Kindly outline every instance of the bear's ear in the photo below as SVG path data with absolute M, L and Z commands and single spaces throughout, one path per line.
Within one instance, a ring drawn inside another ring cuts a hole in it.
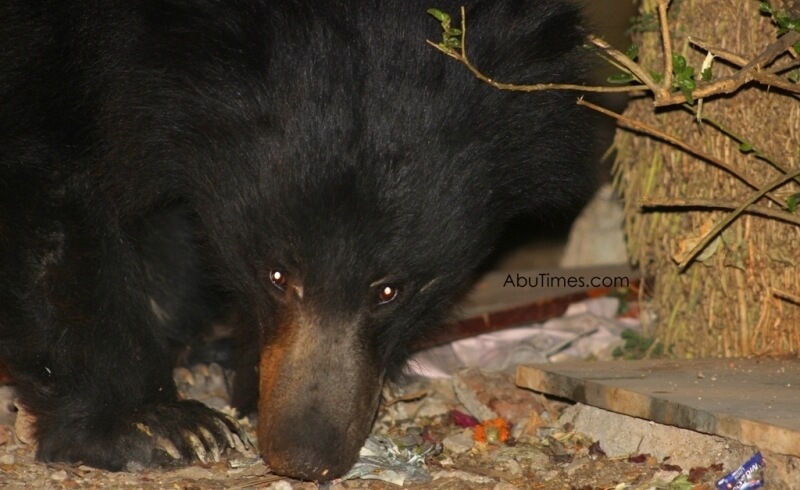
M 466 10 L 466 20 L 468 31 L 466 46 L 471 62 L 485 74 L 496 80 L 515 84 L 554 83 L 577 83 L 586 80 L 595 64 L 584 48 L 587 31 L 581 9 L 575 3 L 558 0 L 539 0 L 534 2 L 525 0 L 510 0 L 506 1 L 484 0 L 477 3 Z
M 449 121 L 460 139 L 461 154 L 465 160 L 486 162 L 492 195 L 490 199 L 496 216 L 509 219 L 521 214 L 568 216 L 589 198 L 595 186 L 598 138 L 595 130 L 600 116 L 576 103 L 583 94 L 575 91 L 549 90 L 530 92 L 505 91 L 488 86 L 470 75 L 459 79 L 460 89 L 470 103 L 460 106 Z M 563 83 L 576 84 L 589 83 L 596 61 L 594 55 L 583 47 L 586 32 L 580 10 L 574 3 L 557 0 L 509 0 L 503 1 L 486 0 L 477 2 L 466 11 L 467 33 L 466 46 L 471 62 L 483 73 L 494 80 L 518 84 Z M 463 66 L 449 66 L 448 70 L 464 70 Z

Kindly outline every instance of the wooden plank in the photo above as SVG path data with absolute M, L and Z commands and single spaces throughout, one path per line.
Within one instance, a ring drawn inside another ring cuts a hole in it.
M 577 362 L 519 366 L 517 370 L 518 386 L 636 417 L 734 439 L 746 444 L 792 456 L 800 456 L 800 359 L 709 359 L 705 360 Z

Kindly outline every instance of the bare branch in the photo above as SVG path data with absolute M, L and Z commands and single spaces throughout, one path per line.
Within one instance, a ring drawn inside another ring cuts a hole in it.
M 620 126 L 631 130 L 649 135 L 673 145 L 689 153 L 718 167 L 732 175 L 745 184 L 753 189 L 760 189 L 759 185 L 751 181 L 742 173 L 737 169 L 732 167 L 722 160 L 717 158 L 689 145 L 674 137 L 636 120 L 634 120 L 579 98 L 578 104 L 585 106 L 617 120 Z M 770 195 L 765 196 L 783 208 L 786 206 L 784 202 L 778 198 Z
M 645 85 L 605 86 L 597 86 L 577 84 L 550 83 L 532 84 L 516 84 L 499 82 L 481 72 L 477 67 L 472 64 L 467 55 L 466 42 L 467 27 L 463 8 L 462 6 L 461 28 L 462 32 L 461 39 L 461 49 L 447 49 L 427 39 L 427 43 L 448 56 L 459 61 L 466 66 L 473 75 L 480 80 L 500 90 L 524 92 L 532 92 L 546 90 L 572 90 L 586 92 L 601 92 L 606 93 L 633 92 L 646 90 L 651 88 Z M 607 43 L 601 42 L 607 49 L 615 51 Z M 622 53 L 616 52 L 624 58 L 628 59 Z
M 796 170 L 792 172 L 775 179 L 750 196 L 747 200 L 734 210 L 728 214 L 725 218 L 715 225 L 713 229 L 685 256 L 678 266 L 681 271 L 685 271 L 688 266 L 702 250 L 718 236 L 723 230 L 740 216 L 747 208 L 766 195 L 770 191 L 800 176 L 800 170 Z
M 663 87 L 667 92 L 671 91 L 673 74 L 672 51 L 672 45 L 668 22 L 667 13 L 669 0 L 658 0 L 659 21 L 660 25 L 664 55 L 664 72 Z
M 776 87 L 794 94 L 800 94 L 800 85 L 791 82 L 779 76 L 775 75 L 776 70 L 786 70 L 794 68 L 799 64 L 789 64 L 791 65 L 778 67 L 765 71 L 758 71 L 752 74 L 752 79 L 767 86 Z M 734 65 L 740 69 L 749 63 L 747 59 L 740 55 L 731 52 L 721 47 L 713 45 L 705 41 L 690 37 L 689 41 L 700 48 Z
M 665 82 L 658 84 L 647 71 L 638 64 L 600 38 L 589 35 L 587 40 L 600 49 L 603 55 L 608 56 L 613 64 L 620 66 L 641 82 L 642 85 L 607 86 L 555 83 L 529 84 L 518 84 L 499 82 L 479 70 L 469 59 L 467 49 L 467 27 L 464 7 L 461 8 L 461 48 L 445 48 L 429 40 L 426 42 L 448 56 L 464 64 L 476 78 L 500 90 L 531 92 L 546 90 L 571 90 L 585 92 L 601 92 L 605 93 L 634 92 L 649 90 L 653 95 L 654 106 L 659 107 L 687 103 L 687 97 L 680 91 L 672 92 L 672 55 L 671 40 L 666 19 L 668 0 L 659 0 L 659 13 L 662 18 L 662 35 L 665 52 Z M 794 93 L 800 93 L 800 86 L 773 74 L 762 70 L 800 39 L 800 33 L 789 32 L 767 47 L 757 56 L 749 62 L 738 56 L 723 49 L 709 46 L 701 40 L 693 41 L 696 45 L 740 67 L 734 74 L 700 86 L 692 92 L 692 98 L 701 99 L 715 95 L 733 93 L 749 82 L 754 81 Z
M 620 64 L 645 85 L 650 91 L 654 93 L 658 92 L 661 88 L 650 75 L 649 73 L 623 53 L 614 48 L 604 40 L 593 35 L 589 35 L 588 40 L 597 47 L 614 60 Z
M 760 70 L 768 66 L 779 56 L 791 48 L 795 44 L 800 41 L 800 33 L 793 31 L 789 31 L 767 47 L 743 67 L 742 70 L 749 70 L 753 68 Z
M 639 201 L 640 207 L 645 209 L 660 208 L 674 208 L 678 209 L 691 208 L 724 209 L 731 210 L 736 209 L 737 203 L 722 202 L 706 199 L 670 199 L 644 198 Z M 752 214 L 775 219 L 800 226 L 800 215 L 794 214 L 782 210 L 754 204 L 745 208 L 742 212 L 746 214 Z

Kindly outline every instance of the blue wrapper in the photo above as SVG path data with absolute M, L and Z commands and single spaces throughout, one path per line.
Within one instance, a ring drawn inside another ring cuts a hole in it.
M 753 456 L 739 468 L 716 482 L 716 490 L 754 490 L 762 487 L 764 483 L 764 469 L 766 464 L 763 457 L 760 452 L 758 452 Z

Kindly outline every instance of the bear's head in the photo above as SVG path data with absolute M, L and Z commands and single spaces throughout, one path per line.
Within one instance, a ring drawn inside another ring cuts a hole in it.
M 340 476 L 352 466 L 372 426 L 380 398 L 383 380 L 400 372 L 412 339 L 440 323 L 459 294 L 469 285 L 475 268 L 490 250 L 496 229 L 488 218 L 489 181 L 429 173 L 412 161 L 360 160 L 371 156 L 352 157 L 353 166 L 321 165 L 317 179 L 277 177 L 283 190 L 268 197 L 270 217 L 261 229 L 258 293 L 252 304 L 261 329 L 262 346 L 259 370 L 260 387 L 258 437 L 261 452 L 272 471 L 304 479 L 324 480 Z

